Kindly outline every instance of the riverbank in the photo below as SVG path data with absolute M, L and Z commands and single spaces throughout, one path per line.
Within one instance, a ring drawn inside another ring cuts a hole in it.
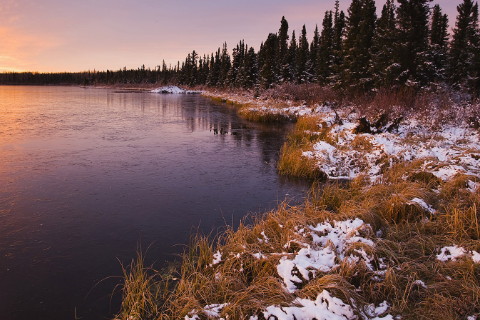
M 283 206 L 258 218 L 254 224 L 227 231 L 213 244 L 205 238 L 197 238 L 184 256 L 181 268 L 167 273 L 153 273 L 138 264 L 125 283 L 124 303 L 119 317 L 123 319 L 376 319 L 474 319 L 480 318 L 480 190 L 480 137 L 478 122 L 479 106 L 456 94 L 442 92 L 409 98 L 408 93 L 380 94 L 371 99 L 359 99 L 354 102 L 321 88 L 289 86 L 260 94 L 246 92 L 204 91 L 204 95 L 219 101 L 235 104 L 245 118 L 259 121 L 296 120 L 296 128 L 282 149 L 279 165 L 279 173 L 327 181 L 314 184 L 308 200 L 302 206 L 294 207 Z

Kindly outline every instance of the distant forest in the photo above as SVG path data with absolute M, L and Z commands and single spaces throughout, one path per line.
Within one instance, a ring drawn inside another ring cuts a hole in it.
M 411 87 L 416 88 L 434 88 L 441 85 L 471 92 L 478 96 L 480 92 L 480 37 L 478 3 L 472 0 L 464 0 L 457 7 L 458 12 L 452 34 L 450 34 L 448 18 L 439 5 L 430 6 L 430 0 L 387 0 L 378 18 L 374 0 L 352 0 L 346 14 L 339 9 L 339 0 L 333 10 L 325 12 L 321 28 L 316 27 L 309 43 L 305 25 L 298 36 L 294 31 L 290 33 L 287 20 L 283 17 L 278 33 L 270 33 L 257 51 L 242 40 L 229 52 L 226 43 L 214 53 L 201 56 L 195 50 L 188 54 L 184 61 L 174 66 L 167 66 L 164 62 L 156 68 L 123 69 L 116 71 L 91 71 L 76 73 L 0 73 L 0 84 L 68 84 L 91 85 L 127 84 L 144 84 L 148 83 L 254 89 L 270 88 L 280 83 L 316 83 L 356 93 L 385 88 Z

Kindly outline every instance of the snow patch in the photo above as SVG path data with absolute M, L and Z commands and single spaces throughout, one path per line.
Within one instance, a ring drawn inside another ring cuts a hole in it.
M 275 306 L 268 306 L 263 313 L 263 317 L 266 319 L 289 320 L 299 319 L 306 320 L 354 320 L 358 319 L 353 307 L 355 305 L 352 300 L 352 305 L 346 303 L 340 299 L 331 295 L 328 290 L 323 290 L 315 300 L 297 298 L 293 301 L 292 305 L 287 307 Z M 392 315 L 379 316 L 386 313 L 389 307 L 387 303 L 384 302 L 378 306 L 372 305 L 366 306 L 364 320 L 393 320 Z M 252 316 L 249 320 L 257 320 L 258 316 Z
M 464 248 L 453 245 L 455 246 L 450 246 L 444 247 L 440 249 L 440 254 L 436 255 L 437 259 L 444 262 L 449 261 L 455 261 L 459 258 L 463 257 L 467 252 Z
M 300 249 L 293 257 L 285 256 L 281 258 L 277 267 L 277 272 L 283 280 L 288 292 L 293 292 L 310 280 L 315 277 L 318 272 L 328 272 L 334 268 L 338 267 L 340 262 L 346 260 L 357 263 L 363 261 L 369 269 L 373 270 L 372 261 L 374 259 L 371 255 L 367 254 L 363 248 L 358 248 L 350 251 L 348 250 L 352 244 L 363 244 L 368 247 L 374 247 L 373 241 L 360 235 L 360 231 L 371 231 L 371 227 L 358 218 L 353 220 L 327 222 L 321 223 L 316 226 L 309 226 L 307 231 L 302 234 L 303 237 L 308 237 L 312 239 L 312 244 Z
M 228 305 L 228 303 L 224 303 L 226 304 L 216 304 L 206 305 L 201 311 L 193 310 L 186 315 L 184 319 L 187 320 L 199 320 L 201 319 L 199 315 L 203 315 L 208 317 L 209 318 L 219 318 L 221 313 L 222 309 Z
M 472 255 L 472 259 L 474 263 L 479 264 L 480 264 L 480 253 L 476 251 L 472 251 L 471 253 Z
M 199 91 L 195 91 L 182 89 L 177 86 L 165 86 L 163 87 L 157 88 L 150 91 L 152 93 L 172 94 L 195 94 L 202 93 Z
M 395 132 L 363 133 L 355 133 L 359 116 L 347 117 L 343 115 L 342 119 L 346 119 L 341 125 L 331 121 L 333 115 L 326 113 L 322 115 L 326 121 L 321 123 L 325 123 L 330 126 L 329 141 L 335 141 L 334 145 L 321 141 L 314 144 L 312 151 L 305 151 L 302 155 L 315 160 L 318 167 L 331 179 L 352 179 L 361 174 L 367 174 L 374 181 L 380 177 L 384 166 L 390 166 L 394 163 L 424 159 L 426 164 L 436 164 L 429 166 L 425 165 L 426 170 L 443 180 L 447 180 L 459 173 L 480 176 L 480 135 L 476 130 L 469 128 L 458 128 L 451 126 L 445 126 L 439 130 L 435 130 L 426 127 L 420 122 L 413 119 L 403 121 Z
M 288 307 L 270 306 L 266 308 L 266 311 L 262 313 L 266 319 L 273 318 L 280 320 L 285 320 L 302 319 L 306 320 L 310 319 L 325 320 L 352 320 L 357 319 L 351 306 L 345 303 L 341 300 L 335 297 L 331 296 L 327 290 L 323 290 L 317 297 L 315 301 L 297 298 L 294 302 L 295 306 Z
M 426 211 L 432 214 L 434 214 L 436 211 L 422 199 L 418 198 L 414 198 L 408 203 L 410 204 L 414 204 L 418 205 Z
M 220 251 L 217 251 L 217 252 L 213 254 L 213 260 L 211 264 L 209 265 L 212 266 L 218 264 L 222 261 L 222 255 Z

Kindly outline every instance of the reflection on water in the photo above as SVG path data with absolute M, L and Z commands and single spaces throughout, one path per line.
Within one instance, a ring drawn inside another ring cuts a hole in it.
M 269 210 L 288 196 L 299 200 L 305 191 L 306 185 L 279 178 L 276 173 L 275 166 L 286 128 L 253 124 L 239 119 L 232 107 L 214 105 L 207 99 L 194 95 L 167 95 L 120 92 L 104 89 L 87 89 L 68 87 L 0 87 L 0 314 L 9 315 L 9 319 L 73 319 L 75 314 L 83 319 L 102 319 L 118 310 L 118 295 L 114 295 L 110 302 L 110 294 L 118 279 L 106 277 L 122 274 L 117 260 L 127 264 L 133 256 L 139 242 L 145 247 L 153 243 L 148 254 L 150 262 L 157 261 L 159 266 L 179 252 L 193 230 L 207 233 L 227 224 L 237 224 L 247 213 Z

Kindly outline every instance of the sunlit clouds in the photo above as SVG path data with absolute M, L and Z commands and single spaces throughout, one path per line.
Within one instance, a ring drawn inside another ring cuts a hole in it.
M 180 1 L 168 0 L 85 0 L 81 1 L 55 0 L 34 1 L 30 0 L 1 0 L 0 5 L 0 71 L 35 71 L 46 72 L 118 69 L 123 67 L 134 68 L 144 65 L 153 68 L 161 64 L 163 59 L 169 64 L 174 64 L 185 57 L 188 52 L 195 50 L 201 54 L 209 54 L 226 41 L 231 49 L 239 40 L 244 39 L 246 43 L 257 48 L 270 32 L 277 32 L 282 15 L 286 17 L 290 25 L 290 30 L 299 30 L 305 24 L 310 37 L 316 24 L 321 27 L 324 11 L 333 9 L 335 0 L 255 0 L 234 1 L 230 0 Z M 450 26 L 454 25 L 455 8 L 461 0 L 437 0 L 444 10 L 450 14 Z M 340 0 L 342 10 L 346 10 L 351 0 Z M 379 11 L 384 2 L 378 0 L 377 4 Z

